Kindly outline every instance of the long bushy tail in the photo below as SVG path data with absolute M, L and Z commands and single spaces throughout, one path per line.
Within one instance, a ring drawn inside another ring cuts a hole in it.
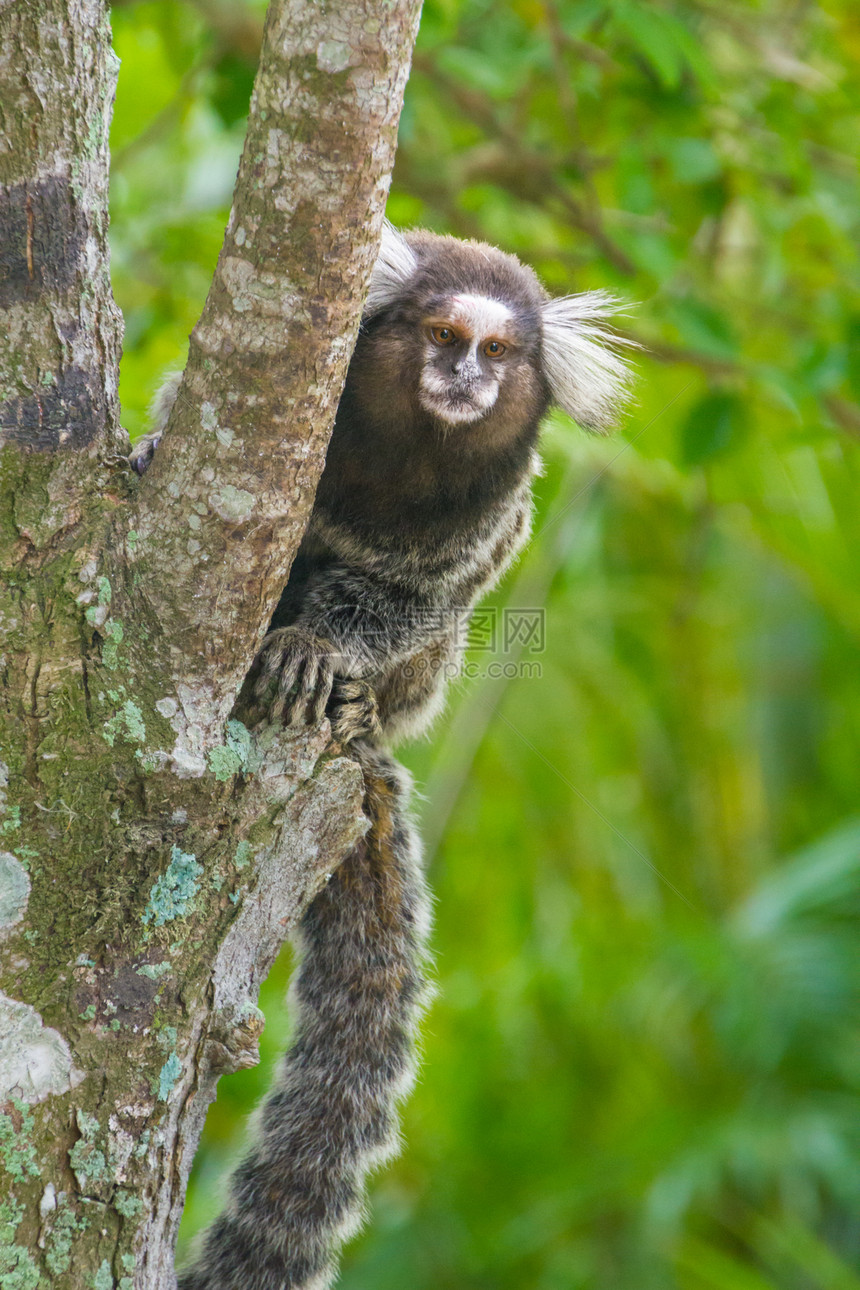
M 278 1082 L 262 1109 L 259 1140 L 233 1178 L 229 1206 L 206 1235 L 200 1260 L 178 1275 L 179 1290 L 325 1290 L 335 1278 L 338 1247 L 361 1225 L 366 1172 L 395 1153 L 399 1142 L 397 1103 L 411 1087 L 414 1070 L 414 1033 L 427 993 L 423 969 L 430 908 L 421 870 L 418 841 L 408 817 L 408 776 L 390 756 L 366 745 L 355 747 L 364 771 L 369 833 L 351 852 L 307 910 L 300 927 L 304 954 L 293 992 L 299 1008 L 295 1040 L 283 1059 Z

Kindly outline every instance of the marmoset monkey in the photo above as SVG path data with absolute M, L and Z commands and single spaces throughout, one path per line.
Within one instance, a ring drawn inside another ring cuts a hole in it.
M 386 746 L 424 730 L 440 709 L 446 679 L 456 668 L 463 624 L 476 600 L 494 585 L 528 537 L 539 422 L 554 401 L 585 427 L 606 429 L 625 395 L 629 370 L 600 324 L 615 304 L 601 291 L 550 300 L 531 269 L 491 246 L 418 231 L 403 235 L 387 224 L 307 532 L 242 698 L 247 710 L 293 725 L 329 717 L 335 737 L 347 744 L 363 768 L 370 829 L 311 904 L 302 922 L 296 1035 L 262 1113 L 258 1141 L 233 1177 L 229 1206 L 206 1234 L 199 1259 L 179 1274 L 179 1290 L 326 1290 L 335 1276 L 338 1247 L 361 1223 L 365 1174 L 398 1149 L 397 1104 L 412 1082 L 414 1033 L 426 991 L 424 971 L 429 913 L 417 842 L 407 814 L 408 778 Z M 157 432 L 139 445 L 132 461 L 144 470 L 176 394 L 175 381 L 161 400 Z

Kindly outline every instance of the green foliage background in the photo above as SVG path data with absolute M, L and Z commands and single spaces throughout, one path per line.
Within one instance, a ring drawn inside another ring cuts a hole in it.
M 407 753 L 426 798 L 420 803 L 436 895 L 439 996 L 426 1029 L 424 1076 L 405 1113 L 407 1152 L 374 1186 L 372 1227 L 345 1255 L 345 1290 L 860 1290 L 860 958 L 860 823 L 857 816 L 860 301 L 857 290 L 860 11 L 852 0 L 513 0 L 427 0 L 402 125 L 390 218 L 496 242 L 534 265 L 554 292 L 606 286 L 636 304 L 623 326 L 643 344 L 635 408 L 614 440 L 589 440 L 560 415 L 548 424 L 535 539 L 493 604 L 546 610 L 546 650 L 519 655 L 543 674 L 490 678 L 486 650 L 472 654 L 480 677 L 459 687 L 433 741 Z M 114 285 L 127 322 L 121 393 L 126 426 L 136 435 L 164 368 L 181 362 L 218 253 L 237 163 L 263 10 L 261 4 L 148 0 L 114 6 L 115 43 L 122 62 L 114 129 Z M 261 1068 L 223 1080 L 191 1188 L 183 1239 L 214 1214 L 221 1175 L 287 1035 L 284 958 L 263 993 L 268 1020 Z

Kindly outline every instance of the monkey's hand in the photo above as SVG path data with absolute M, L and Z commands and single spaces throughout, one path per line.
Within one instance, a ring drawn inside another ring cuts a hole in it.
M 254 707 L 284 725 L 317 724 L 323 719 L 332 690 L 337 653 L 331 643 L 301 627 L 289 626 L 274 630 L 265 638 L 254 665 L 251 698 Z
M 343 744 L 356 739 L 376 740 L 382 733 L 375 692 L 366 681 L 353 679 L 335 678 L 328 710 L 333 737 Z
M 142 475 L 150 464 L 162 436 L 160 432 L 144 435 L 136 441 L 128 458 L 130 464 L 137 474 Z
M 253 720 L 269 719 L 290 726 L 318 723 L 328 713 L 334 738 L 343 744 L 356 739 L 377 739 L 382 732 L 374 689 L 365 681 L 334 676 L 339 655 L 331 643 L 301 627 L 290 626 L 274 630 L 265 638 L 244 691 L 242 706 L 248 707 Z
M 140 475 L 146 472 L 168 423 L 182 380 L 182 372 L 172 372 L 165 380 L 156 395 L 150 409 L 152 432 L 143 436 L 134 443 L 129 459 L 132 468 Z

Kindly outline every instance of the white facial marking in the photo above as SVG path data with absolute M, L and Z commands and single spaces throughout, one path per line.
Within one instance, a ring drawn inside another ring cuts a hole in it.
M 448 424 L 466 424 L 479 420 L 496 402 L 504 371 L 503 367 L 480 374 L 479 379 L 461 394 L 452 379 L 437 370 L 431 361 L 437 351 L 432 344 L 427 349 L 427 360 L 419 383 L 420 401 L 425 410 Z M 510 307 L 494 298 L 467 293 L 452 296 L 443 321 L 470 339 L 465 362 L 474 366 L 477 374 L 477 349 L 489 339 L 503 340 L 509 333 L 514 320 Z
M 461 326 L 477 341 L 493 338 L 502 338 L 513 321 L 513 315 L 509 306 L 493 298 L 466 293 L 461 293 L 452 298 L 453 309 L 450 320 L 452 324 Z

